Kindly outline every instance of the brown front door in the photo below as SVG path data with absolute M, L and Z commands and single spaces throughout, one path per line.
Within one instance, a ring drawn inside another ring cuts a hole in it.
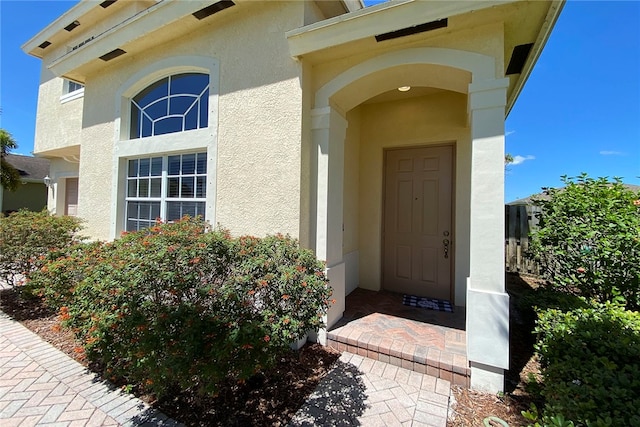
M 387 150 L 385 154 L 385 182 L 383 262 L 383 288 L 391 291 L 450 300 L 451 296 L 452 238 L 452 184 L 453 146 L 428 147 Z

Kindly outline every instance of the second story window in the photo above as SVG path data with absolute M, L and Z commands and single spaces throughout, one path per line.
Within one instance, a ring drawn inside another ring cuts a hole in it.
M 68 80 L 66 81 L 65 82 L 65 93 L 71 93 L 79 90 L 85 87 L 81 84 L 73 81 Z
M 62 94 L 60 98 L 60 102 L 64 103 L 80 98 L 84 97 L 84 85 L 70 80 L 64 79 L 63 82 L 63 87 Z
M 202 128 L 207 128 L 208 121 L 209 75 L 197 73 L 185 73 L 166 77 L 154 83 L 136 95 L 131 102 L 130 138 L 134 139 Z

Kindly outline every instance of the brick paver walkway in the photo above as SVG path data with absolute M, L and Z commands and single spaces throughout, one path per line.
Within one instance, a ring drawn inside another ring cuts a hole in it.
M 330 374 L 323 380 L 304 406 L 297 412 L 289 427 L 316 426 L 344 426 L 359 425 L 365 427 L 419 427 L 423 426 L 436 427 L 446 427 L 450 395 L 450 382 L 442 379 L 350 353 L 344 351 Z
M 140 400 L 124 393 L 103 381 L 67 355 L 52 346 L 17 322 L 0 312 L 0 427 L 47 426 L 55 427 L 96 426 L 134 426 L 138 425 L 151 426 L 179 426 L 180 424 L 148 406 Z

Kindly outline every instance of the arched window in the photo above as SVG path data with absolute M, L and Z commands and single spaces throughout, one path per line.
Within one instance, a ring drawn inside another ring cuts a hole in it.
M 206 128 L 208 124 L 209 74 L 185 73 L 170 76 L 157 81 L 136 95 L 131 101 L 130 139 L 134 139 L 202 128 Z

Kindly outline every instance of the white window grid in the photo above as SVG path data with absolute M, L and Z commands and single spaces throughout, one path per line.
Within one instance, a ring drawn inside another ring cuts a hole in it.
M 154 224 L 157 219 L 166 221 L 170 204 L 179 204 L 180 212 L 174 219 L 180 219 L 183 215 L 183 203 L 196 203 L 197 214 L 204 216 L 206 197 L 206 179 L 207 175 L 206 152 L 169 155 L 137 158 L 127 160 L 127 178 L 125 204 L 125 229 L 131 231 L 129 225 L 130 220 L 138 223 L 137 229 L 145 228 Z M 143 204 L 159 204 L 159 214 L 158 218 L 141 218 L 138 213 L 129 212 L 132 202 Z M 193 173 L 183 173 L 185 156 L 195 156 L 196 162 Z M 193 180 L 193 196 L 184 196 L 182 181 L 191 179 Z M 179 158 L 180 169 L 175 174 L 169 171 L 169 158 Z M 179 183 L 177 196 L 169 194 L 169 184 L 172 179 Z M 131 176 L 130 169 L 132 161 L 137 161 L 135 175 Z M 142 165 L 147 160 L 149 164 L 148 172 L 142 171 Z M 201 158 L 205 161 L 203 170 L 198 163 Z M 154 161 L 156 166 L 156 170 L 154 173 Z M 161 163 L 161 171 L 157 170 Z M 200 189 L 197 184 L 201 184 Z M 146 225 L 141 227 L 141 223 Z
M 135 138 L 142 138 L 144 130 L 143 123 L 145 117 L 152 123 L 151 136 L 156 136 L 156 124 L 164 120 L 172 118 L 178 118 L 182 120 L 181 132 L 186 131 L 186 116 L 196 108 L 196 118 L 197 122 L 196 129 L 207 127 L 208 123 L 201 123 L 201 102 L 204 95 L 209 89 L 209 83 L 199 94 L 187 93 L 181 93 L 171 94 L 171 86 L 173 76 L 168 76 L 168 94 L 157 99 L 144 107 L 141 107 L 133 98 L 131 99 L 132 107 L 137 109 L 139 113 L 138 120 L 138 131 Z M 183 114 L 170 114 L 171 100 L 179 98 L 193 98 L 193 101 Z M 154 118 L 146 112 L 157 104 L 166 100 L 166 115 Z

